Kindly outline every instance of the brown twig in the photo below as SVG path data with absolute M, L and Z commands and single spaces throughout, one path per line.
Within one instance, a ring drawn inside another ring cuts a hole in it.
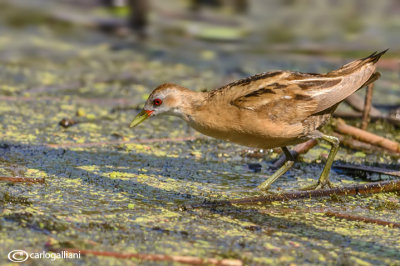
M 367 87 L 364 104 L 363 112 L 362 116 L 362 120 L 361 129 L 366 130 L 368 125 L 369 119 L 369 114 L 371 110 L 372 104 L 372 97 L 374 85 L 374 83 L 372 83 L 367 86 Z
M 363 111 L 365 107 L 365 103 L 363 99 L 359 96 L 355 94 L 353 94 L 351 95 L 345 99 L 345 102 L 351 106 L 354 110 L 361 112 Z M 370 110 L 369 115 L 374 116 L 382 116 L 382 113 L 377 109 L 371 105 L 371 109 Z M 368 88 L 370 86 L 369 84 Z M 372 82 L 371 84 L 373 84 Z
M 400 159 L 400 153 L 396 152 L 392 152 L 377 146 L 366 143 L 355 139 L 350 136 L 345 136 L 335 132 L 331 134 L 339 139 L 341 144 L 349 148 L 356 150 L 362 150 L 367 153 L 377 153 L 375 152 L 384 153 L 395 158 L 399 157 Z
M 0 176 L 0 181 L 4 182 L 19 183 L 39 183 L 43 184 L 45 183 L 45 179 L 43 178 L 37 178 L 19 177 L 10 177 Z
M 376 145 L 386 149 L 393 152 L 400 152 L 400 144 L 396 142 L 382 137 L 363 130 L 352 126 L 347 125 L 342 119 L 338 119 L 335 126 L 335 130 L 341 133 L 350 135 L 362 141 Z
M 56 148 L 77 147 L 90 147 L 101 146 L 112 145 L 129 144 L 133 143 L 142 144 L 148 143 L 165 142 L 177 142 L 190 141 L 195 140 L 200 138 L 193 136 L 188 136 L 190 137 L 170 138 L 162 138 L 144 139 L 132 140 L 124 141 L 120 140 L 112 141 L 94 142 L 84 143 L 73 143 L 51 144 L 45 144 L 45 146 L 52 148 Z
M 340 213 L 336 212 L 328 211 L 329 212 L 325 212 L 325 215 L 337 218 L 344 219 L 352 221 L 359 221 L 367 223 L 371 223 L 381 225 L 387 226 L 400 228 L 400 223 L 393 222 L 377 219 L 360 216 L 355 216 L 353 215 Z
M 333 117 L 336 117 L 346 119 L 357 119 L 362 117 L 362 113 L 358 112 L 350 111 L 351 112 L 343 111 L 336 111 L 333 113 Z M 370 117 L 373 118 L 373 116 Z
M 347 169 L 356 170 L 361 170 L 367 172 L 378 173 L 393 176 L 400 177 L 400 171 L 396 170 L 388 169 L 386 169 L 375 167 L 360 165 L 355 165 L 341 164 L 337 164 L 339 165 L 334 165 L 335 168 Z
M 397 117 L 392 117 L 385 115 L 374 115 L 370 114 L 370 119 L 373 121 L 379 120 L 383 120 L 396 126 L 400 126 L 400 119 L 396 118 Z M 337 111 L 333 113 L 333 116 L 336 117 L 346 119 L 355 119 L 362 118 L 362 113 L 358 112 L 345 112 Z
M 383 149 L 373 145 L 363 142 L 359 141 L 355 139 L 350 136 L 345 136 L 335 132 L 333 132 L 332 135 L 336 137 L 340 140 L 340 144 L 344 144 L 343 145 L 352 149 L 359 150 L 363 150 L 370 153 L 378 151 L 383 152 L 381 151 L 385 151 Z
M 301 154 L 307 153 L 310 149 L 317 145 L 317 140 L 313 139 L 311 139 L 303 143 L 298 144 L 290 151 L 292 155 L 295 159 Z M 274 168 L 278 168 L 282 166 L 285 162 L 286 161 L 286 157 L 285 154 L 281 154 L 281 155 L 278 159 L 273 165 Z
M 204 207 L 213 207 L 230 205 L 234 204 L 241 205 L 250 205 L 255 204 L 268 203 L 276 201 L 282 201 L 300 199 L 311 198 L 328 197 L 333 195 L 340 196 L 344 196 L 355 195 L 359 194 L 362 195 L 376 193 L 389 192 L 396 191 L 400 191 L 400 180 L 392 180 L 390 181 L 385 181 L 369 183 L 369 184 L 356 185 L 345 187 L 325 189 L 321 189 L 309 191 L 298 191 L 288 192 L 257 197 L 252 197 L 233 200 L 224 200 L 212 202 L 206 202 L 202 204 L 194 205 L 189 205 L 185 206 L 186 209 L 190 209 Z
M 195 265 L 210 265 L 233 266 L 240 266 L 244 264 L 241 260 L 233 259 L 225 259 L 203 258 L 188 256 L 165 255 L 159 254 L 153 254 L 131 253 L 124 253 L 108 251 L 84 250 L 77 249 L 71 248 L 54 248 L 50 245 L 46 243 L 46 248 L 50 251 L 56 252 L 60 252 L 64 251 L 70 253 L 78 253 L 84 255 L 89 255 L 111 257 L 122 259 L 130 259 L 135 258 L 144 261 L 163 261 Z

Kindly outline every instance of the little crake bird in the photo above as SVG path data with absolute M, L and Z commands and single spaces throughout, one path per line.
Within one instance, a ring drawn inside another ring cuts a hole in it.
M 131 127 L 136 126 L 149 117 L 162 114 L 178 116 L 199 132 L 212 137 L 229 141 L 246 146 L 267 149 L 277 147 L 281 147 L 286 157 L 286 163 L 258 187 L 263 190 L 267 190 L 273 182 L 287 171 L 294 164 L 294 159 L 286 146 L 300 143 L 312 138 L 323 139 L 332 145 L 326 164 L 317 183 L 304 189 L 313 189 L 331 185 L 329 181 L 329 172 L 339 146 L 339 140 L 335 137 L 323 134 L 319 130 L 328 120 L 340 102 L 360 88 L 378 79 L 380 75 L 376 71 L 376 63 L 386 51 L 379 53 L 374 53 L 365 58 L 351 62 L 338 69 L 325 74 L 319 74 L 279 71 L 263 73 L 239 80 L 217 89 L 206 92 L 195 92 L 175 84 L 162 84 L 151 93 L 143 109 L 131 123 Z

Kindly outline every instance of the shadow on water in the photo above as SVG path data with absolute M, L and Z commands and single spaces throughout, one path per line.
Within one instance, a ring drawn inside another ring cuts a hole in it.
M 152 206 L 166 207 L 175 212 L 179 212 L 183 215 L 194 216 L 200 219 L 206 218 L 210 215 L 225 217 L 238 221 L 255 224 L 255 231 L 260 230 L 259 234 L 265 234 L 258 228 L 273 228 L 277 231 L 281 231 L 295 235 L 300 239 L 304 237 L 318 241 L 322 240 L 328 242 L 335 247 L 359 252 L 363 252 L 366 248 L 370 248 L 369 253 L 377 257 L 382 256 L 381 251 L 386 251 L 385 256 L 392 259 L 400 259 L 400 255 L 396 248 L 371 241 L 364 241 L 360 246 L 360 240 L 344 234 L 322 229 L 307 223 L 283 217 L 275 217 L 261 211 L 269 206 L 258 208 L 253 208 L 234 206 L 220 207 L 216 208 L 184 211 L 180 210 L 179 205 L 187 201 L 199 203 L 210 199 L 199 194 L 197 195 L 164 189 L 140 182 L 133 178 L 125 180 L 106 177 L 110 173 L 114 171 L 113 167 L 117 167 L 121 175 L 139 174 L 154 161 L 168 161 L 169 170 L 163 167 L 155 168 L 152 174 L 162 179 L 168 178 L 185 183 L 188 177 L 175 175 L 178 169 L 184 168 L 189 159 L 173 158 L 162 156 L 154 156 L 140 153 L 132 154 L 121 153 L 117 151 L 96 150 L 76 151 L 60 148 L 51 148 L 44 146 L 25 145 L 3 142 L 0 146 L 0 158 L 2 162 L 6 162 L 17 156 L 20 165 L 24 164 L 26 167 L 35 169 L 45 172 L 48 176 L 49 186 L 59 178 L 63 183 L 63 178 L 76 179 L 95 187 L 97 191 L 106 191 L 110 194 L 124 192 L 132 202 L 139 202 Z M 163 234 L 172 234 L 184 239 L 197 238 L 190 231 L 182 230 L 171 231 L 158 226 L 143 226 L 141 228 Z M 309 243 L 305 240 L 298 240 L 306 245 L 310 245 L 325 252 L 330 252 L 329 248 Z M 86 165 L 96 166 L 97 173 L 79 168 Z M 197 180 L 203 182 L 205 187 L 215 181 L 211 179 Z M 50 167 L 46 162 L 50 160 L 56 161 L 58 167 Z M 85 204 L 90 204 L 97 198 L 91 198 Z M 90 229 L 89 223 L 80 227 Z M 76 197 L 85 197 L 84 191 Z M 246 242 L 243 242 L 240 248 L 246 248 Z M 38 189 L 48 189 L 41 185 Z M 54 226 L 54 230 L 64 230 Z M 49 234 L 48 230 L 41 233 Z M 200 169 L 193 169 L 194 173 Z M 15 216 L 10 216 L 11 220 Z

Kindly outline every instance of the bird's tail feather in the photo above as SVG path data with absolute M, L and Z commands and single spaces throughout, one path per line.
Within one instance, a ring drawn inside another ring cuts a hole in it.
M 362 87 L 371 83 L 378 79 L 381 75 L 375 71 L 376 69 L 376 63 L 387 50 L 378 53 L 374 53 L 369 56 L 362 59 L 351 62 L 337 70 L 328 73 L 332 78 L 341 79 L 341 81 L 335 85 L 315 94 L 314 98 L 318 100 L 318 105 L 315 111 L 317 113 L 329 108 L 335 104 L 342 101 L 350 95 Z
M 364 58 L 357 60 L 351 62 L 343 66 L 339 69 L 332 71 L 331 74 L 342 75 L 350 74 L 351 73 L 356 71 L 365 65 L 370 63 L 375 64 L 381 57 L 384 54 L 389 50 L 387 49 L 379 53 L 375 52 L 368 56 Z

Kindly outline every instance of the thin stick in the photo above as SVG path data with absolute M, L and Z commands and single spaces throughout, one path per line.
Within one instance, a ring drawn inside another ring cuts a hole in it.
M 367 88 L 365 98 L 363 111 L 362 118 L 362 122 L 361 129 L 366 130 L 368 125 L 369 119 L 369 114 L 371 110 L 372 104 L 372 97 L 374 85 L 374 83 L 372 83 L 367 86 Z
M 0 176 L 0 181 L 4 182 L 19 183 L 39 183 L 43 184 L 45 183 L 45 179 L 43 178 L 37 178 L 19 177 L 10 177 Z
M 136 143 L 141 144 L 146 143 L 167 142 L 177 142 L 190 141 L 198 139 L 200 139 L 199 137 L 191 136 L 187 137 L 173 138 L 161 138 L 147 139 L 143 139 L 124 141 L 119 140 L 113 141 L 96 142 L 82 143 L 73 143 L 51 144 L 45 144 L 45 146 L 52 148 L 58 148 L 77 147 L 93 147 L 97 146 L 116 145 L 125 144 Z
M 355 94 L 353 94 L 351 95 L 345 99 L 346 103 L 350 105 L 354 110 L 362 112 L 363 111 L 365 107 L 365 103 L 363 99 L 359 96 Z M 382 114 L 379 110 L 372 106 L 371 107 L 369 114 L 372 116 L 382 116 Z M 368 88 L 372 83 L 369 86 L 368 84 L 367 91 L 368 89 Z
M 308 151 L 316 145 L 317 145 L 318 141 L 315 139 L 311 139 L 303 143 L 298 144 L 290 151 L 292 155 L 295 159 L 301 154 L 307 153 Z M 273 165 L 274 168 L 280 168 L 286 160 L 286 156 L 283 153 Z
M 357 119 L 362 117 L 362 113 L 358 112 L 350 111 L 351 112 L 343 111 L 336 111 L 333 113 L 333 117 L 336 117 L 346 119 Z M 373 116 L 370 117 L 373 118 Z
M 370 172 L 383 174 L 388 175 L 399 177 L 400 177 L 400 171 L 390 169 L 386 169 L 375 167 L 366 166 L 360 165 L 352 165 L 344 164 L 340 164 L 338 165 L 334 165 L 335 168 L 350 169 L 357 170 L 361 170 L 366 172 Z
M 380 119 L 392 124 L 396 126 L 400 126 L 400 119 L 394 118 L 396 117 L 391 117 L 387 115 L 379 115 L 377 116 L 370 113 L 370 119 L 373 121 L 379 120 Z M 345 119 L 357 119 L 362 117 L 362 113 L 358 112 L 343 112 L 337 111 L 333 113 L 334 118 L 335 117 L 337 117 Z
M 344 196 L 355 195 L 360 194 L 361 195 L 386 192 L 400 191 L 400 180 L 390 180 L 392 181 L 387 181 L 368 183 L 369 184 L 356 185 L 345 187 L 325 189 L 321 189 L 308 191 L 299 191 L 287 192 L 279 194 L 273 194 L 264 196 L 256 197 L 251 197 L 233 200 L 226 200 L 211 202 L 206 202 L 202 204 L 194 205 L 190 205 L 184 206 L 188 209 L 198 208 L 205 207 L 213 207 L 230 205 L 234 204 L 241 205 L 248 205 L 264 203 L 268 203 L 276 201 L 283 201 L 299 199 L 313 198 L 328 197 L 333 195 L 340 196 Z
M 333 132 L 332 135 L 336 137 L 341 141 L 339 142 L 345 146 L 346 146 L 356 150 L 364 150 L 371 153 L 371 152 L 375 152 L 378 151 L 382 152 L 385 150 L 381 148 L 370 144 L 368 143 L 362 142 L 352 138 L 351 136 L 345 136 L 338 133 Z
M 367 223 L 371 223 L 381 225 L 387 226 L 400 228 L 400 223 L 393 222 L 377 219 L 370 218 L 361 216 L 357 216 L 346 214 L 336 212 L 328 211 L 329 212 L 325 212 L 325 215 L 337 218 L 344 219 L 352 221 L 359 221 Z
M 380 147 L 363 142 L 355 139 L 350 136 L 345 136 L 334 132 L 331 134 L 339 139 L 341 144 L 352 149 L 365 151 L 367 153 L 375 153 L 377 152 L 386 154 L 393 157 L 400 157 L 400 153 L 396 152 L 389 151 Z
M 335 126 L 335 130 L 336 130 L 341 133 L 346 134 L 353 136 L 358 139 L 371 144 L 379 146 L 393 152 L 400 152 L 400 144 L 396 142 L 382 137 L 363 130 L 352 126 L 347 125 L 342 119 L 338 119 Z
M 184 264 L 201 265 L 210 265 L 233 266 L 240 266 L 244 264 L 241 260 L 233 259 L 226 259 L 202 258 L 190 256 L 179 256 L 171 255 L 153 254 L 131 253 L 124 253 L 108 251 L 84 250 L 70 248 L 56 249 L 50 246 L 46 246 L 46 248 L 51 251 L 59 253 L 63 251 L 70 253 L 75 253 L 85 255 L 104 256 L 108 257 L 112 257 L 122 259 L 129 259 L 133 258 L 146 261 L 164 261 L 180 263 Z

